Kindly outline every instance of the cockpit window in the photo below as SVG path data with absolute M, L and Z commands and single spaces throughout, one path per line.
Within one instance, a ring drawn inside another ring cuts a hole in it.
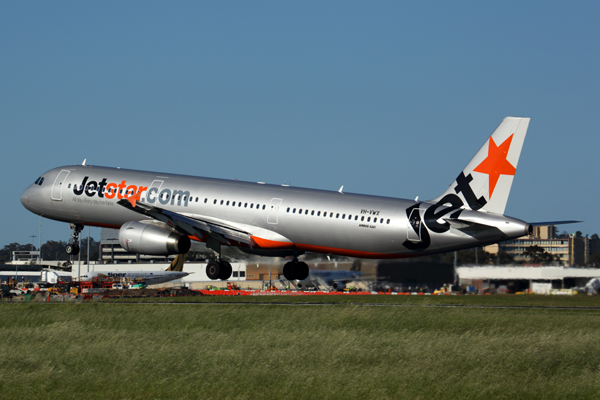
M 34 183 L 37 185 L 42 185 L 43 181 L 44 181 L 44 178 L 43 177 L 39 177 Z

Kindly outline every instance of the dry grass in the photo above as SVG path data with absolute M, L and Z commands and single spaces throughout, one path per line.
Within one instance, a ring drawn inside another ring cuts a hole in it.
M 250 305 L 100 304 L 0 304 L 0 391 L 2 399 L 22 398 L 24 393 L 33 398 L 121 399 L 220 398 L 250 399 L 263 398 L 519 398 L 593 398 L 600 392 L 600 311 L 570 310 L 534 310 L 333 305 L 315 306 Z

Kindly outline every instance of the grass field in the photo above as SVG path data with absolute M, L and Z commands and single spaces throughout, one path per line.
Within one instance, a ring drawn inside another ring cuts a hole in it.
M 440 307 L 434 305 L 467 302 L 471 304 L 594 307 L 600 306 L 597 297 L 492 296 L 428 297 L 404 296 L 355 296 L 348 302 L 349 296 L 294 297 L 291 301 L 330 303 L 285 305 L 276 302 L 291 302 L 289 297 L 238 297 L 234 298 L 202 298 L 198 304 L 139 304 L 95 303 L 73 304 L 0 303 L 0 399 L 70 399 L 231 398 L 235 399 L 306 398 L 423 398 L 525 398 L 529 399 L 578 398 L 597 398 L 600 392 L 600 310 L 578 309 L 539 309 Z M 245 301 L 251 304 L 209 304 L 216 301 Z M 394 302 L 399 306 L 366 305 Z M 273 303 L 255 306 L 256 301 Z

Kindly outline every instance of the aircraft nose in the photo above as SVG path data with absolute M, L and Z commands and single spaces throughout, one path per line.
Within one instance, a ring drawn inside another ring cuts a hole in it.
M 21 196 L 20 200 L 24 207 L 33 212 L 35 212 L 35 208 L 32 203 L 34 199 L 34 194 L 35 190 L 34 185 L 32 185 L 27 188 L 24 191 Z

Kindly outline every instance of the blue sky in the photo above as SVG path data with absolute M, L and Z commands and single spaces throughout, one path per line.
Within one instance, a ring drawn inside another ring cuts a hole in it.
M 336 190 L 344 184 L 344 191 L 407 198 L 433 199 L 442 193 L 506 115 L 532 118 L 505 214 L 532 222 L 571 219 L 585 220 L 580 224 L 562 227 L 570 232 L 600 233 L 597 184 L 600 114 L 599 2 L 395 2 L 309 1 L 297 2 L 63 2 L 0 2 L 0 104 L 2 215 L 0 246 L 13 242 L 27 243 L 39 231 L 39 218 L 22 207 L 19 200 L 22 191 L 42 173 L 56 166 L 82 163 L 196 175 Z M 43 240 L 67 240 L 70 232 L 66 224 L 43 220 Z M 91 234 L 99 239 L 99 230 L 94 228 Z

